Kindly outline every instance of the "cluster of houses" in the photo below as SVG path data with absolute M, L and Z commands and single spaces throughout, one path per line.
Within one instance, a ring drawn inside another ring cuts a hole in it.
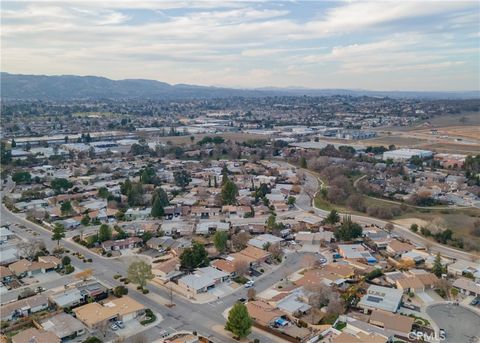
M 135 319 L 143 318 L 145 307 L 128 296 L 117 298 L 111 295 L 111 291 L 101 283 L 95 280 L 82 281 L 52 290 L 47 293 L 43 293 L 2 305 L 1 318 L 2 322 L 13 323 L 24 318 L 30 318 L 35 315 L 30 328 L 24 330 L 12 337 L 12 342 L 19 343 L 30 343 L 33 336 L 37 342 L 54 343 L 72 339 L 104 329 L 108 329 L 115 321 L 121 321 L 126 324 Z

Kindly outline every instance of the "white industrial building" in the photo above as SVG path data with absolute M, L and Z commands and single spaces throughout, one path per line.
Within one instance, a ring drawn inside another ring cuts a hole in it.
M 415 156 L 417 156 L 423 159 L 424 158 L 429 158 L 433 156 L 433 155 L 432 151 L 416 149 L 400 149 L 396 150 L 383 152 L 383 160 L 392 159 L 390 160 L 399 161 L 405 161 L 410 159 Z

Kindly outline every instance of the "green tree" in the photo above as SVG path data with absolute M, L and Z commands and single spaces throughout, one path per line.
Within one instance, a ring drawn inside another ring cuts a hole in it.
M 123 295 L 127 295 L 128 293 L 128 288 L 125 287 L 125 286 L 119 285 L 121 286 L 118 286 L 113 289 L 113 293 L 117 298 L 121 298 Z
M 267 229 L 270 231 L 271 231 L 275 230 L 276 226 L 276 216 L 273 214 L 271 214 L 268 218 L 266 222 Z
M 100 187 L 98 191 L 98 196 L 102 198 L 106 199 L 109 195 L 110 194 L 107 188 L 105 187 Z
M 217 231 L 214 236 L 213 239 L 215 247 L 217 250 L 217 251 L 221 252 L 221 253 L 225 251 L 227 247 L 228 235 L 228 233 L 224 231 Z
M 30 173 L 25 171 L 18 171 L 20 172 L 15 172 L 12 176 L 12 180 L 17 183 L 30 183 L 32 179 Z
M 106 224 L 102 224 L 99 229 L 98 236 L 98 240 L 101 242 L 107 241 L 111 239 L 112 237 L 112 229 Z
M 11 148 L 15 148 L 17 145 L 14 139 L 12 137 L 11 144 Z
M 62 215 L 67 215 L 72 213 L 73 212 L 73 208 L 71 202 L 67 200 L 62 203 L 61 204 L 60 208 Z
M 444 271 L 444 269 L 441 262 L 441 258 L 440 253 L 436 253 L 438 254 L 436 255 L 432 269 L 432 273 L 436 275 L 437 277 L 441 277 Z
M 128 279 L 142 288 L 146 286 L 148 280 L 152 280 L 154 276 L 151 270 L 151 265 L 146 263 L 142 261 L 138 261 L 130 264 L 127 274 L 128 274 Z
M 55 179 L 51 181 L 51 187 L 56 193 L 60 193 L 65 191 L 72 187 L 73 185 L 73 183 L 68 180 L 64 178 L 55 178 Z
M 129 205 L 132 206 L 138 206 L 143 205 L 143 193 L 144 195 L 142 184 L 138 183 L 132 183 L 131 187 L 128 192 L 127 195 L 127 200 Z
M 340 221 L 340 217 L 337 210 L 334 209 L 333 208 L 325 219 L 325 223 L 329 224 L 334 225 Z
M 302 156 L 300 159 L 300 167 L 303 168 L 307 168 L 307 162 L 306 158 Z
M 204 245 L 198 242 L 193 242 L 191 248 L 186 248 L 180 256 L 181 267 L 188 270 L 192 270 L 199 267 L 203 267 L 208 266 L 209 262 L 207 250 L 206 252 Z
M 227 322 L 225 326 L 225 329 L 233 333 L 236 337 L 241 338 L 247 337 L 250 334 L 252 325 L 252 320 L 249 315 L 246 307 L 243 303 L 237 302 L 232 308 L 229 313 Z
M 411 231 L 415 233 L 418 232 L 418 225 L 414 223 L 412 225 L 411 223 L 410 230 Z
M 90 222 L 90 218 L 88 214 L 86 214 L 82 217 L 81 222 L 81 224 L 85 226 L 87 226 Z
M 338 240 L 345 241 L 349 241 L 355 238 L 361 237 L 363 233 L 362 226 L 357 223 L 352 221 L 350 216 L 345 216 L 344 218 L 341 226 L 335 230 L 334 234 L 336 239 Z
M 152 199 L 152 205 L 154 200 L 157 198 L 159 199 L 162 206 L 164 207 L 169 205 L 169 201 L 167 193 L 161 187 L 157 187 L 154 192 Z
M 61 239 L 65 238 L 65 229 L 63 225 L 59 223 L 55 223 L 52 232 L 52 240 L 57 241 L 57 246 L 58 246 Z
M 290 206 L 293 206 L 295 204 L 296 200 L 296 198 L 292 196 L 289 196 L 287 200 L 287 204 Z
M 62 265 L 65 266 L 69 265 L 71 264 L 71 260 L 69 256 L 64 256 L 62 259 Z
M 228 180 L 223 184 L 221 193 L 222 203 L 225 205 L 232 205 L 236 204 L 236 197 L 238 193 L 238 189 L 236 185 L 233 181 L 229 180 Z
M 175 184 L 183 189 L 185 189 L 191 181 L 192 180 L 190 175 L 188 171 L 184 169 L 173 172 L 175 173 L 174 174 L 174 178 Z
M 157 197 L 153 199 L 153 201 L 151 209 L 151 216 L 155 218 L 162 218 L 164 215 L 164 208 L 159 197 Z

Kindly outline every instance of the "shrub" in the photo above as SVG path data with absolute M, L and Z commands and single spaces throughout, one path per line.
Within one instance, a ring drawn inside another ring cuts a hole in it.
M 137 285 L 137 290 L 143 290 L 143 287 L 139 285 L 138 287 Z
M 68 266 L 65 266 L 65 272 L 66 274 L 70 274 L 74 272 L 75 269 L 74 266 L 70 265 L 66 265 Z
M 121 278 L 121 275 L 120 274 L 116 274 L 112 277 L 115 279 L 117 279 Z
M 90 258 L 86 260 L 90 263 L 91 263 L 94 261 Z
M 143 289 L 142 292 L 144 294 L 148 294 L 149 292 L 149 290 L 147 289 Z
M 156 319 L 156 317 L 154 313 L 150 309 L 146 309 L 145 312 L 146 319 L 140 322 L 141 325 L 147 325 L 154 322 Z
M 113 256 L 112 255 L 112 253 L 111 252 L 107 252 L 106 256 L 109 257 Z

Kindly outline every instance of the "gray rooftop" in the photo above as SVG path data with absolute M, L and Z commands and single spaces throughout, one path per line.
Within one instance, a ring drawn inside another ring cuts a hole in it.
M 373 285 L 372 285 L 367 289 L 367 294 L 362 297 L 359 303 L 359 307 L 365 307 L 385 310 L 390 312 L 395 313 L 399 307 L 400 303 L 402 299 L 403 291 L 391 288 Z

